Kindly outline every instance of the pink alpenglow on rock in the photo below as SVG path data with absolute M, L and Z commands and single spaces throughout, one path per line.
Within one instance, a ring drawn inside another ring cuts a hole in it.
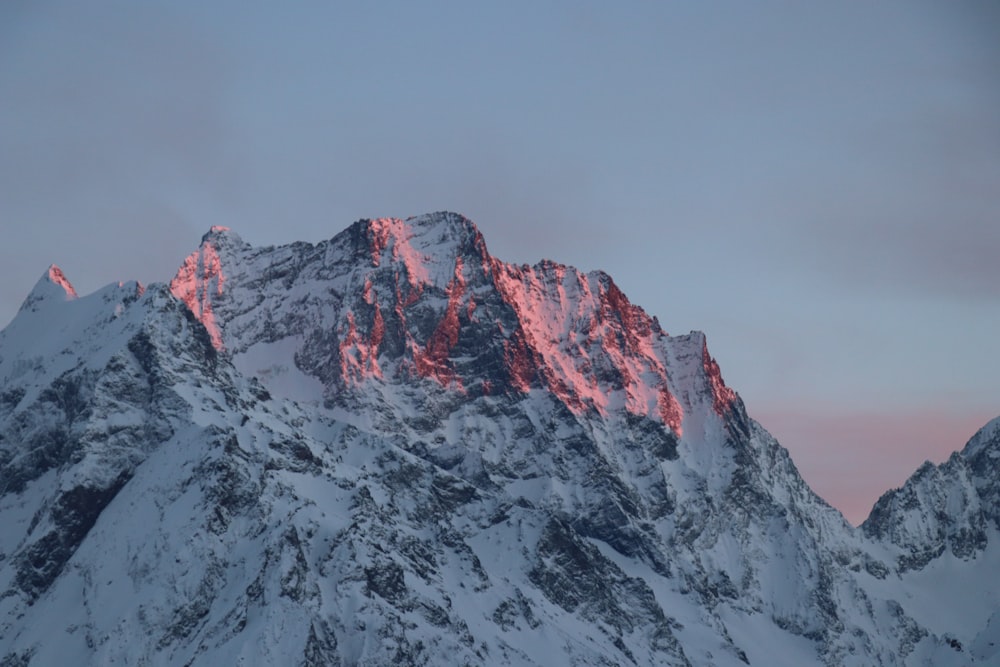
M 667 334 L 642 309 L 631 304 L 615 284 L 604 274 L 584 274 L 572 268 L 552 262 L 543 262 L 533 267 L 510 265 L 494 260 L 493 271 L 496 288 L 518 315 L 520 330 L 508 340 L 507 355 L 515 386 L 526 391 L 533 378 L 538 380 L 577 414 L 592 409 L 603 415 L 609 414 L 615 401 L 623 401 L 625 409 L 632 414 L 658 417 L 678 435 L 682 433 L 683 409 L 670 390 L 664 355 L 658 348 L 657 339 Z M 601 377 L 618 377 L 618 383 L 605 381 Z
M 221 351 L 224 347 L 221 334 L 212 309 L 212 296 L 223 294 L 223 287 L 225 280 L 218 251 L 210 239 L 206 238 L 198 249 L 187 257 L 170 284 L 170 290 L 173 295 L 185 303 L 198 320 L 204 325 L 209 334 L 213 346 Z M 227 232 L 228 228 L 217 226 L 212 228 L 210 233 Z
M 305 320 L 324 324 L 304 335 L 311 342 L 305 356 L 329 360 L 331 367 L 316 373 L 317 377 L 339 377 L 345 388 L 372 381 L 387 382 L 397 376 L 412 375 L 434 381 L 443 388 L 464 393 L 547 390 L 574 413 L 607 416 L 620 410 L 661 422 L 678 436 L 682 435 L 686 406 L 675 392 L 669 335 L 640 307 L 633 305 L 608 275 L 598 272 L 586 273 L 549 260 L 531 266 L 508 264 L 490 255 L 476 226 L 460 215 L 444 213 L 409 219 L 382 218 L 359 221 L 350 235 L 330 240 L 332 246 L 343 243 L 343 255 L 325 254 L 324 264 L 280 274 L 298 276 L 300 287 L 281 286 L 298 292 L 295 302 L 314 303 L 319 309 Z M 260 325 L 236 304 L 250 301 L 238 292 L 251 262 L 262 262 L 256 275 L 266 277 L 283 250 L 270 258 L 236 242 L 238 237 L 222 227 L 213 227 L 197 250 L 186 259 L 169 288 L 205 326 L 216 349 L 224 349 L 224 335 Z M 712 360 L 706 356 L 704 376 L 719 413 L 736 395 L 725 386 Z M 483 368 L 493 369 L 494 377 L 480 377 Z M 336 294 L 332 300 L 321 299 L 322 294 Z
M 703 357 L 703 366 L 711 387 L 713 399 L 713 409 L 718 415 L 722 416 L 729 410 L 736 399 L 736 392 L 730 388 L 726 386 L 721 374 L 720 367 L 714 358 L 710 356 L 706 343 L 703 347 L 702 359 Z
M 382 372 L 378 362 L 378 353 L 384 332 L 384 325 L 379 307 L 376 302 L 375 309 L 375 321 L 369 337 L 359 333 L 353 312 L 347 314 L 348 327 L 346 332 L 342 334 L 339 346 L 341 365 L 341 374 L 345 381 L 352 384 L 358 384 L 368 377 L 382 379 Z
M 424 350 L 414 349 L 414 360 L 417 372 L 424 377 L 432 377 L 445 386 L 454 383 L 458 389 L 462 387 L 461 381 L 450 367 L 449 357 L 459 338 L 459 315 L 466 289 L 466 285 L 463 275 L 463 265 L 461 257 L 457 257 L 453 278 L 445 290 L 448 300 L 444 314 L 427 343 Z
M 66 294 L 66 300 L 78 298 L 76 290 L 65 276 L 62 270 L 57 265 L 53 264 L 48 268 L 48 277 L 51 282 L 63 288 Z
M 424 263 L 424 259 L 421 253 L 410 243 L 413 233 L 406 221 L 393 218 L 380 218 L 369 221 L 369 229 L 371 234 L 370 243 L 373 266 L 380 266 L 383 259 L 383 253 L 388 249 L 394 262 L 401 262 L 404 266 L 411 286 L 416 287 L 429 282 L 430 278 Z

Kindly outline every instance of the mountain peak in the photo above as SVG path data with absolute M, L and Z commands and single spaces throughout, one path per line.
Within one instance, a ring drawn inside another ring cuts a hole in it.
M 472 235 L 480 235 L 479 229 L 473 221 L 459 213 L 448 211 L 439 211 L 406 218 L 405 222 L 416 227 L 431 228 L 440 228 L 451 232 Z
M 217 247 L 223 244 L 230 244 L 241 245 L 244 243 L 241 237 L 228 226 L 216 225 L 211 227 L 202 237 L 201 241 L 202 245 L 208 243 Z
M 228 347 L 235 353 L 260 341 L 295 335 L 308 342 L 296 354 L 295 363 L 326 383 L 330 396 L 369 378 L 382 381 L 414 374 L 463 392 L 528 394 L 534 389 L 547 389 L 574 413 L 610 414 L 622 406 L 628 414 L 652 417 L 680 436 L 685 416 L 701 409 L 688 399 L 683 406 L 671 379 L 672 345 L 657 321 L 631 302 L 606 272 L 585 273 L 546 259 L 533 266 L 508 264 L 491 256 L 476 224 L 458 213 L 438 212 L 403 219 L 390 217 L 359 220 L 329 244 L 293 246 L 255 251 L 246 244 L 228 245 L 234 237 L 230 231 L 214 227 L 172 280 L 170 289 L 204 325 L 217 349 Z M 713 397 L 715 410 L 721 416 L 736 397 L 725 385 L 701 338 L 697 340 L 691 377 Z M 271 323 L 242 315 L 266 301 L 289 307 L 288 323 L 282 322 L 284 306 L 271 313 Z M 311 296 L 291 302 L 278 295 L 290 291 Z M 253 296 L 243 293 L 252 281 Z M 322 342 L 339 340 L 335 349 Z
M 64 273 L 56 264 L 52 264 L 39 279 L 20 308 L 19 313 L 27 310 L 36 311 L 42 302 L 69 301 L 78 298 L 77 292 Z
M 986 452 L 991 452 L 991 458 L 1000 458 L 1000 416 L 990 421 L 980 429 L 974 435 L 968 442 L 963 451 L 963 455 L 967 458 L 972 459 Z
M 56 264 L 52 264 L 48 269 L 46 274 L 42 279 L 62 289 L 67 300 L 74 299 L 78 297 L 77 293 L 75 289 L 66 277 L 63 271 Z
M 460 214 L 449 212 L 438 212 L 403 219 L 395 218 L 366 219 L 359 222 L 366 233 L 373 266 L 378 266 L 387 258 L 402 262 L 411 278 L 417 282 L 438 284 L 440 277 L 446 284 L 452 277 L 455 259 L 460 256 L 475 257 L 481 262 L 487 262 L 489 257 L 483 237 L 474 223 Z M 443 272 L 439 275 L 435 268 L 441 268 Z
M 218 295 L 222 295 L 225 278 L 222 269 L 222 261 L 220 257 L 220 250 L 245 245 L 240 237 L 226 226 L 213 226 L 202 238 L 200 247 L 189 255 L 179 269 L 169 285 L 170 292 L 184 303 L 207 329 L 213 345 L 217 349 L 223 349 L 222 337 L 214 317 L 210 294 L 214 291 Z

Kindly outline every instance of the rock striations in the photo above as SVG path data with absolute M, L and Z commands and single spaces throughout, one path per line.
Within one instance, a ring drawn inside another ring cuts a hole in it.
M 670 336 L 603 273 L 585 273 L 550 261 L 519 267 L 493 258 L 476 226 L 458 214 L 438 213 L 416 218 L 361 220 L 326 242 L 255 248 L 224 227 L 213 227 L 167 285 L 116 284 L 80 298 L 58 267 L 48 270 L 0 339 L 0 665 L 668 665 L 989 665 L 1000 659 L 1000 587 L 993 582 L 1000 562 L 1000 421 L 993 422 L 942 466 L 925 465 L 903 488 L 885 495 L 857 530 L 807 488 L 784 449 L 748 415 L 736 392 L 727 387 L 701 333 Z

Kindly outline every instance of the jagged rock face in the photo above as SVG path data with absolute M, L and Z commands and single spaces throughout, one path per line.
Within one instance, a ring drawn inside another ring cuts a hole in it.
M 927 519 L 911 502 L 884 500 L 860 533 L 805 486 L 784 449 L 748 416 L 738 396 L 726 386 L 700 332 L 671 337 L 601 273 L 586 274 L 552 262 L 513 267 L 491 256 L 473 223 L 446 212 L 407 220 L 363 220 L 326 242 L 254 249 L 224 227 L 211 229 L 168 286 L 119 285 L 81 298 L 55 266 L 44 276 L 0 341 L 0 664 L 13 664 L 612 665 L 990 664 L 996 590 L 951 625 L 908 608 L 902 586 L 933 593 L 932 575 L 950 553 L 973 574 L 997 559 L 996 428 L 940 470 L 918 472 L 912 497 L 965 497 L 960 517 L 902 531 L 898 512 Z
M 209 381 L 229 387 L 231 377 L 215 377 L 220 370 L 201 324 L 160 285 L 148 291 L 135 284 L 113 286 L 68 305 L 37 297 L 52 293 L 47 284 L 40 284 L 17 319 L 3 333 L 0 372 L 4 380 L 3 407 L 0 411 L 0 493 L 7 521 L 2 549 L 6 590 L 33 602 L 50 588 L 101 515 L 153 449 L 172 436 L 177 418 L 192 409 L 173 389 L 178 383 Z M 76 339 L 64 337 L 68 330 L 81 337 Z M 30 497 L 37 507 L 24 504 Z
M 437 214 L 411 220 L 370 220 L 358 222 L 327 243 L 253 249 L 227 230 L 215 228 L 172 281 L 171 290 L 202 317 L 218 346 L 228 345 L 236 355 L 255 345 L 297 336 L 295 357 L 298 368 L 322 381 L 331 400 L 369 379 L 399 382 L 426 379 L 469 398 L 546 389 L 578 414 L 592 409 L 606 415 L 622 405 L 629 413 L 652 416 L 679 434 L 684 410 L 671 389 L 665 335 L 656 321 L 631 304 L 605 273 L 584 274 L 563 265 L 545 261 L 533 267 L 508 265 L 490 256 L 480 233 L 470 221 L 453 214 Z M 724 411 L 736 396 L 722 384 L 715 362 L 706 356 L 703 369 L 716 381 L 716 409 Z
M 956 452 L 942 465 L 936 466 L 928 462 L 921 466 L 902 488 L 887 492 L 878 501 L 862 527 L 867 535 L 893 545 L 899 549 L 898 565 L 901 570 L 920 568 L 947 552 L 961 559 L 972 558 L 987 547 L 990 533 L 1000 528 L 1000 485 L 996 476 L 1000 459 L 1000 420 L 994 420 L 978 432 L 961 452 Z

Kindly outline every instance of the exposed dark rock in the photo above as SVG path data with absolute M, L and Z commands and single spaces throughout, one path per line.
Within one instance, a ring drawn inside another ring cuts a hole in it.
M 102 511 L 129 480 L 130 471 L 122 471 L 107 488 L 77 486 L 58 496 L 48 517 L 52 527 L 45 535 L 34 541 L 17 555 L 17 585 L 32 601 L 49 588 L 62 571 L 65 565 L 96 522 Z

